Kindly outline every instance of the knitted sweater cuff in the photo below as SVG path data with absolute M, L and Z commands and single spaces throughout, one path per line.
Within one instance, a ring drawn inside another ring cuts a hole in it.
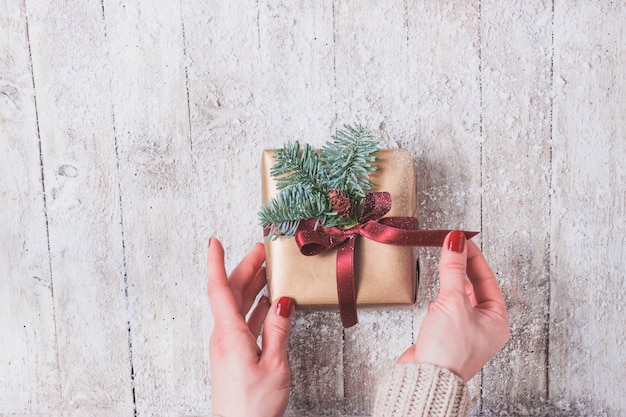
M 403 416 L 420 417 L 425 416 L 440 417 L 467 416 L 469 409 L 469 393 L 466 385 L 460 377 L 448 370 L 434 365 L 421 363 L 408 363 L 404 364 L 396 364 L 380 383 L 375 400 L 373 417 L 398 417 Z

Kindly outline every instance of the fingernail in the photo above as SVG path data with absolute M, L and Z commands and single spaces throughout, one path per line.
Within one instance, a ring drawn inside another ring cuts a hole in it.
M 461 231 L 456 230 L 451 232 L 449 237 L 448 244 L 448 249 L 453 252 L 462 253 L 464 249 L 465 241 L 466 241 L 465 234 Z
M 268 297 L 264 295 L 259 299 L 259 304 L 263 304 L 268 306 L 271 304 Z
M 281 297 L 277 303 L 276 310 L 276 314 L 280 316 L 285 318 L 289 318 L 293 312 L 294 304 L 292 299 L 288 297 Z

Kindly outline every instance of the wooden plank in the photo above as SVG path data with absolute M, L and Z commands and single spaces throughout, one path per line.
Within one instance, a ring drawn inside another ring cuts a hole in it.
M 343 377 L 344 373 L 342 357 L 342 330 L 337 313 L 321 312 L 305 312 L 297 311 L 294 317 L 288 350 L 292 381 L 292 387 L 286 416 L 337 415 L 341 415 L 344 395 Z
M 483 250 L 503 290 L 511 324 L 511 341 L 483 370 L 483 414 L 500 416 L 511 407 L 534 407 L 547 397 L 546 365 L 549 282 L 549 232 L 551 156 L 550 152 L 551 116 L 551 80 L 552 5 L 550 1 L 528 3 L 520 2 L 514 7 L 493 1 L 482 1 L 481 6 L 481 34 L 483 122 L 484 139 L 482 168 L 483 174 Z
M 410 72 L 406 87 L 410 105 L 404 117 L 412 122 L 408 137 L 398 144 L 412 149 L 416 157 L 418 202 L 419 206 L 418 215 L 422 229 L 456 228 L 481 231 L 481 132 L 479 22 L 479 3 L 475 1 L 428 2 L 412 1 L 407 4 L 407 24 Z M 438 296 L 438 274 L 439 248 L 424 248 L 419 250 L 420 275 L 417 306 L 414 315 L 413 335 L 417 335 L 429 302 Z M 480 374 L 469 383 L 472 400 L 471 414 L 476 414 L 480 408 L 481 379 Z M 473 239 L 480 244 L 482 235 Z
M 201 263 L 205 260 L 206 246 L 203 237 L 215 236 L 221 238 L 227 254 L 227 269 L 232 269 L 254 243 L 262 239 L 262 232 L 258 226 L 257 213 L 260 203 L 260 156 L 264 145 L 262 136 L 258 130 L 259 118 L 258 88 L 260 75 L 259 54 L 258 11 L 256 2 L 209 2 L 199 1 L 188 5 L 183 5 L 183 15 L 189 98 L 192 155 L 197 178 L 196 195 L 200 212 L 197 218 L 198 235 L 202 236 Z M 246 186 L 232 186 L 240 183 Z
M 344 330 L 345 345 L 344 346 L 345 398 L 343 414 L 353 416 L 370 415 L 372 410 L 377 387 L 385 372 L 390 369 L 400 355 L 412 344 L 413 334 L 412 330 L 413 320 L 412 311 L 392 311 L 379 310 L 375 311 L 359 311 L 359 324 L 355 327 Z
M 0 75 L 0 153 L 2 160 L 0 167 L 0 239 L 0 366 L 0 415 L 12 415 L 20 413 L 56 415 L 60 404 L 60 385 L 57 358 L 53 296 L 40 159 L 40 154 L 35 97 L 29 52 L 27 23 L 25 7 L 17 2 L 3 4 L 0 20 L 0 55 L 3 59 Z
M 129 299 L 133 367 L 137 414 L 143 416 L 169 416 L 207 414 L 209 409 L 207 350 L 208 344 L 205 257 L 199 258 L 195 226 L 197 216 L 204 215 L 195 206 L 195 173 L 192 162 L 184 56 L 183 26 L 180 3 L 141 1 L 130 4 L 118 1 L 105 1 L 103 6 L 109 42 L 115 127 L 120 175 Z
M 278 0 L 258 3 L 259 64 L 255 89 L 255 102 L 258 112 L 254 121 L 254 130 L 260 137 L 263 148 L 277 148 L 289 141 L 300 140 L 318 147 L 330 138 L 335 117 L 334 80 L 333 5 L 324 0 L 286 2 Z M 289 357 L 292 374 L 292 388 L 287 414 L 307 416 L 318 414 L 323 415 L 335 415 L 341 413 L 344 397 L 342 345 L 342 329 L 337 312 L 298 312 L 294 320 L 289 347 Z M 255 177 L 259 170 L 255 162 Z
M 206 240 L 212 236 L 218 237 L 225 246 L 227 271 L 232 270 L 254 243 L 262 238 L 256 218 L 259 201 L 252 197 L 260 187 L 259 167 L 260 149 L 254 128 L 256 71 L 258 64 L 258 14 L 256 2 L 193 1 L 181 3 L 182 9 L 183 33 L 189 107 L 189 129 L 193 170 L 194 210 L 186 209 L 193 214 L 196 231 L 190 256 L 200 269 L 194 276 L 205 278 Z M 197 339 L 199 353 L 204 353 L 202 368 L 208 372 L 208 337 L 212 331 L 213 323 L 206 295 L 206 283 L 198 282 L 192 293 L 200 302 L 203 334 Z M 201 394 L 203 410 L 210 410 L 210 382 L 208 373 L 204 376 L 206 386 Z
M 333 132 L 333 124 L 336 116 L 334 82 L 334 59 L 333 4 L 323 0 L 306 1 L 302 0 L 288 2 L 273 0 L 259 3 L 259 72 L 255 74 L 257 78 L 258 132 L 266 146 L 279 147 L 285 142 L 299 139 L 317 146 L 323 144 Z
M 105 64 L 107 51 L 101 4 L 95 1 L 80 3 L 69 9 L 53 1 L 45 2 L 26 2 L 42 150 L 43 172 L 47 203 L 56 328 L 57 340 L 61 399 L 42 398 L 53 402 L 60 401 L 59 411 L 64 415 L 134 415 L 124 292 L 124 274 L 118 190 L 108 73 Z
M 481 31 L 483 114 L 484 143 L 483 148 L 483 249 L 502 287 L 511 322 L 511 341 L 483 370 L 483 414 L 500 415 L 511 407 L 534 407 L 547 397 L 546 365 L 547 351 L 548 290 L 550 269 L 549 261 L 550 177 L 551 166 L 550 143 L 550 107 L 552 20 L 551 2 L 520 3 L 515 8 L 495 2 L 481 2 L 481 14 L 484 24 Z
M 573 3 L 555 2 L 554 21 L 554 108 L 553 151 L 554 155 L 552 212 L 551 269 L 549 382 L 550 397 L 560 411 L 564 410 L 571 415 L 592 415 L 623 416 L 626 412 L 623 381 L 626 377 L 626 339 L 623 295 L 626 291 L 626 263 L 624 255 L 626 228 L 626 172 L 623 165 L 626 155 L 626 128 L 624 123 L 626 87 L 626 78 L 623 71 L 626 55 L 626 42 L 623 25 L 626 20 L 626 7 L 623 2 L 578 1 Z
M 407 130 L 414 128 L 413 121 L 405 117 L 409 110 L 408 89 L 409 80 L 406 11 L 402 1 L 373 3 L 335 2 L 335 59 L 337 124 L 358 122 L 370 128 L 379 138 L 382 147 L 397 147 L 394 140 L 407 139 Z M 342 412 L 347 415 L 370 415 L 377 386 L 384 373 L 413 341 L 413 319 L 411 311 L 377 311 L 359 311 L 359 324 L 352 328 L 344 330 L 345 341 L 343 350 L 345 399 Z

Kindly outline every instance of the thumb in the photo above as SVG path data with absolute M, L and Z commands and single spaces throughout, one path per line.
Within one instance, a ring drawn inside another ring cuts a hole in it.
M 294 300 L 288 297 L 281 297 L 274 302 L 270 309 L 270 311 L 267 315 L 264 323 L 262 339 L 263 347 L 263 351 L 262 356 L 275 359 L 282 357 L 286 357 L 286 353 L 291 323 L 295 307 Z
M 449 233 L 444 242 L 440 258 L 439 270 L 440 282 L 440 294 L 448 294 L 458 292 L 465 294 L 465 288 L 467 261 L 466 236 L 462 231 L 455 231 Z

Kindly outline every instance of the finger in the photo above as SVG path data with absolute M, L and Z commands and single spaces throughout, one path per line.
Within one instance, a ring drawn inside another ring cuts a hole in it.
M 293 299 L 286 297 L 281 297 L 271 306 L 271 310 L 265 320 L 263 330 L 263 348 L 262 359 L 267 358 L 270 360 L 282 359 L 286 360 L 286 353 L 291 323 L 293 316 L 295 305 Z
M 473 287 L 476 300 L 479 305 L 482 304 L 492 302 L 500 304 L 504 307 L 504 300 L 500 288 L 490 267 L 477 245 L 473 242 L 469 241 L 467 247 L 468 252 L 467 271 L 468 275 Z
M 410 347 L 401 354 L 397 361 L 398 364 L 415 362 L 414 361 L 415 349 L 415 348 L 414 344 Z
M 472 304 L 472 307 L 475 307 L 477 304 L 476 297 L 475 299 L 474 289 L 472 284 L 471 281 L 470 281 L 466 279 L 465 284 L 465 291 Z
M 244 317 L 250 309 L 259 293 L 264 288 L 267 283 L 266 276 L 266 271 L 264 267 L 260 268 L 253 279 L 245 290 L 242 297 L 242 301 L 240 309 L 240 312 Z
M 229 282 L 232 289 L 242 294 L 256 275 L 257 272 L 261 267 L 265 259 L 264 247 L 262 243 L 257 243 L 248 253 L 232 272 L 229 279 Z
M 444 295 L 454 293 L 461 292 L 465 293 L 465 287 L 467 259 L 466 238 L 463 232 L 459 231 L 452 231 L 447 236 L 444 242 L 440 258 L 439 270 L 440 282 L 440 294 Z
M 210 238 L 207 259 L 208 281 L 208 294 L 213 315 L 215 322 L 227 324 L 233 320 L 239 319 L 243 319 L 239 312 L 239 310 L 228 281 L 224 265 L 224 250 L 219 240 L 215 238 Z
M 262 296 L 257 305 L 251 313 L 248 319 L 248 327 L 251 333 L 256 337 L 260 334 L 261 328 L 267 314 L 269 310 L 271 305 L 268 298 L 266 296 Z

